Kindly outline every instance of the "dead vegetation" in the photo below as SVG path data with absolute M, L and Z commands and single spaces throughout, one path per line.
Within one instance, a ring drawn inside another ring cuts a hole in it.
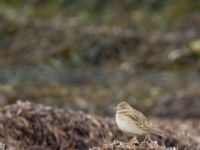
M 113 143 L 107 144 L 106 144 L 101 147 L 92 148 L 91 150 L 148 150 L 146 149 L 151 150 L 163 150 L 167 149 L 163 146 L 159 146 L 157 142 L 156 141 L 150 142 L 152 143 L 144 142 L 140 143 L 140 145 L 130 145 L 130 144 L 118 141 L 114 141 Z M 176 150 L 176 148 L 174 147 L 172 147 L 172 150 Z
M 62 150 L 69 149 L 78 149 L 105 150 L 115 149 L 120 150 L 131 149 L 142 150 L 146 149 L 155 150 L 160 150 L 168 148 L 189 149 L 196 149 L 200 148 L 200 139 L 199 135 L 200 131 L 199 125 L 199 121 L 191 121 L 187 120 L 183 121 L 178 120 L 156 119 L 152 119 L 153 122 L 157 122 L 158 126 L 168 133 L 169 135 L 167 139 L 162 139 L 159 137 L 152 137 L 152 141 L 144 141 L 139 139 L 139 145 L 131 145 L 127 144 L 129 137 L 119 131 L 112 119 L 100 117 L 94 117 L 83 113 L 70 110 L 64 110 L 45 106 L 38 104 L 33 104 L 29 102 L 20 102 L 20 101 L 15 104 L 6 106 L 0 109 L 0 142 L 5 144 L 8 149 L 24 150 L 30 149 L 28 150 L 44 149 L 53 150 L 58 149 Z
M 0 119 L 1 123 L 0 128 L 0 141 L 6 144 L 9 149 L 15 149 L 19 150 L 26 149 L 64 149 L 88 149 L 88 148 L 99 144 L 102 140 L 102 135 L 106 135 L 106 139 L 107 138 L 113 139 L 117 132 L 117 128 L 111 128 L 114 126 L 112 122 L 107 121 L 101 118 L 95 118 L 85 114 L 81 112 L 66 111 L 58 109 L 54 109 L 50 107 L 46 107 L 41 105 L 34 105 L 28 102 L 23 103 L 19 101 L 17 104 L 6 106 L 0 110 Z

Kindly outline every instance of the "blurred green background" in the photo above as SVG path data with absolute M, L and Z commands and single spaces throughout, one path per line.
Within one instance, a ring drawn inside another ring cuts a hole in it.
M 137 108 L 147 114 L 175 117 L 200 117 L 200 89 L 200 2 L 187 0 L 108 0 L 25 0 L 1 0 L 0 7 L 0 105 L 10 104 L 19 99 L 26 100 L 63 107 L 71 107 L 75 109 L 81 109 L 87 112 L 110 115 L 114 112 L 113 108 L 119 101 L 126 100 Z

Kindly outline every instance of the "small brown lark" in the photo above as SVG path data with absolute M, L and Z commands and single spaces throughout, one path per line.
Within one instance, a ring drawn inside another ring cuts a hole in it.
M 162 132 L 157 129 L 150 126 L 145 116 L 140 112 L 133 108 L 126 102 L 120 102 L 117 106 L 116 108 L 117 110 L 115 118 L 117 124 L 120 130 L 121 130 L 126 133 L 130 135 L 134 135 L 134 134 L 138 135 L 142 135 L 153 134 L 159 135 L 163 137 L 165 137 L 165 136 Z M 132 137 L 134 138 L 129 142 L 132 144 L 136 142 L 137 142 L 136 137 Z

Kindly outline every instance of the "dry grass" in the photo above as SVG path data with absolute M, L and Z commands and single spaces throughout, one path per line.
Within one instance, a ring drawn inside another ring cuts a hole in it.
M 164 119 L 153 119 L 163 131 L 168 133 L 168 139 L 163 139 L 159 137 L 152 137 L 152 141 L 144 141 L 139 139 L 139 145 L 131 145 L 127 144 L 129 139 L 126 135 L 121 133 L 117 128 L 113 120 L 113 119 L 88 115 L 81 112 L 77 112 L 70 110 L 64 110 L 45 106 L 38 104 L 33 104 L 29 102 L 18 102 L 15 104 L 6 106 L 0 109 L 0 142 L 5 144 L 8 149 L 24 150 L 30 149 L 28 150 L 44 149 L 53 150 L 58 149 L 62 150 L 69 149 L 78 149 L 105 150 L 115 149 L 120 150 L 131 149 L 141 150 L 145 149 L 156 150 L 160 150 L 168 148 L 189 149 L 198 149 L 200 146 L 199 136 L 200 130 L 199 125 L 199 121 L 187 121 Z

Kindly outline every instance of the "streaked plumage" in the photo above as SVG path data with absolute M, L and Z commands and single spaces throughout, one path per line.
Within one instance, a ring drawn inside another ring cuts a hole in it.
M 118 104 L 116 108 L 117 108 L 116 117 L 115 115 L 116 122 L 120 130 L 122 130 L 122 131 L 132 135 L 136 134 L 139 135 L 147 134 L 151 133 L 159 135 L 165 137 L 165 136 L 162 132 L 157 129 L 154 128 L 149 125 L 146 118 L 142 113 L 131 107 L 128 103 L 124 102 L 122 102 Z

